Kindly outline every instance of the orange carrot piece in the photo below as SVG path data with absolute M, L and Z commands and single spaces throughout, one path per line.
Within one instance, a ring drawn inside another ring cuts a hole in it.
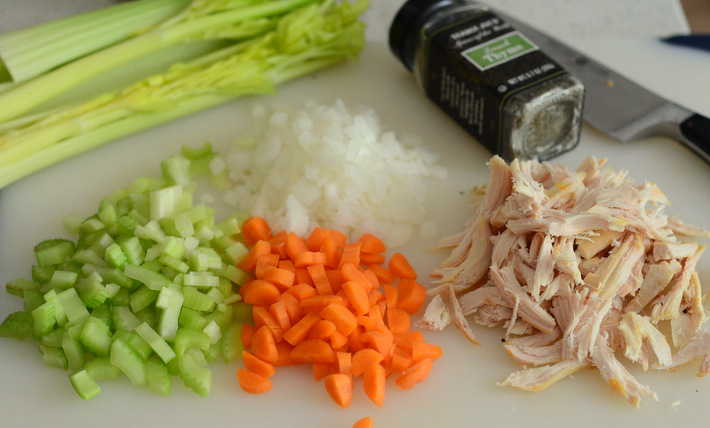
M 322 295 L 330 295 L 334 294 L 334 293 L 327 275 L 324 264 L 315 264 L 307 267 L 308 272 L 318 293 Z
M 243 302 L 254 305 L 270 305 L 276 301 L 281 293 L 277 286 L 267 281 L 257 279 L 252 281 L 244 292 L 243 297 Z
M 413 364 L 411 352 L 411 348 L 408 349 L 399 344 L 396 344 L 393 351 L 392 356 L 391 365 L 392 369 L 399 372 L 403 372 Z
M 331 364 L 322 362 L 313 362 L 312 365 L 315 381 L 319 381 L 323 379 L 331 373 Z
M 317 313 L 311 312 L 306 314 L 299 321 L 283 334 L 283 340 L 294 346 L 301 342 L 307 337 L 310 330 L 317 321 L 321 319 Z
M 335 242 L 339 249 L 340 248 L 344 248 L 347 242 L 348 238 L 347 234 L 343 232 L 337 230 L 331 229 L 330 232 L 330 238 Z
M 323 340 L 312 339 L 306 339 L 295 345 L 291 353 L 291 358 L 297 363 L 312 363 L 316 362 L 331 363 L 335 361 L 335 353 L 329 344 Z
M 440 346 L 423 342 L 412 342 L 412 358 L 413 362 L 417 363 L 425 359 L 433 361 L 439 358 L 442 354 L 442 350 Z
M 255 269 L 257 261 L 260 257 L 266 255 L 271 254 L 271 246 L 268 241 L 263 240 L 259 240 L 252 247 L 244 258 L 244 259 L 239 262 L 237 266 L 241 269 L 246 272 L 251 272 Z
M 338 373 L 345 374 L 351 376 L 352 374 L 352 360 L 353 354 L 349 352 L 336 352 L 336 369 Z
M 251 341 L 251 350 L 256 356 L 265 361 L 273 363 L 278 360 L 278 353 L 272 331 L 269 327 L 264 325 L 256 330 Z
M 341 285 L 347 296 L 348 300 L 352 305 L 358 315 L 362 315 L 367 314 L 370 308 L 370 304 L 366 289 L 363 286 L 362 281 L 347 281 Z
M 291 353 L 293 349 L 293 346 L 287 342 L 282 340 L 282 341 L 276 343 L 278 358 L 273 364 L 277 367 L 288 366 L 296 364 L 291 357 Z
M 269 254 L 261 256 L 257 259 L 254 271 L 254 275 L 256 279 L 264 279 L 264 275 L 266 268 L 272 266 L 277 267 L 279 262 L 279 258 L 278 254 Z
M 425 341 L 422 331 L 414 330 L 403 333 L 394 335 L 395 342 L 399 345 L 411 351 L 414 342 L 423 342 Z
M 386 314 L 387 322 L 388 327 L 393 334 L 397 334 L 404 333 L 408 332 L 411 328 L 411 321 L 410 316 L 407 312 L 402 309 L 396 307 L 388 309 Z
M 295 278 L 295 273 L 289 270 L 280 268 L 273 266 L 269 266 L 265 268 L 264 275 L 263 279 L 270 282 L 280 288 L 283 289 L 293 286 Z
M 362 340 L 367 343 L 368 347 L 377 351 L 383 355 L 387 355 L 390 353 L 391 349 L 394 344 L 393 337 L 382 331 L 376 330 L 372 330 L 374 331 L 369 331 L 362 334 Z
M 242 329 L 240 335 L 240 340 L 245 349 L 248 349 L 252 347 L 252 339 L 256 329 L 253 325 L 249 324 L 243 324 Z
M 303 240 L 299 237 L 293 232 L 289 232 L 286 237 L 285 243 L 286 251 L 289 259 L 295 260 L 297 254 L 308 250 Z
M 322 244 L 325 239 L 330 237 L 331 231 L 327 229 L 322 227 L 316 226 L 307 238 L 306 237 L 305 244 L 309 251 L 319 251 Z
M 237 368 L 237 375 L 238 381 L 241 387 L 245 392 L 253 394 L 259 394 L 267 392 L 272 389 L 273 384 L 271 380 L 261 375 L 242 368 Z
M 290 329 L 292 324 L 287 305 L 285 300 L 280 299 L 275 302 L 269 306 L 268 311 L 282 332 L 284 332 Z
M 360 270 L 357 266 L 350 263 L 346 263 L 340 270 L 343 278 L 343 283 L 349 281 L 355 281 L 360 283 L 365 286 L 366 292 L 369 292 L 372 287 L 372 283 L 368 280 L 363 271 Z
M 429 374 L 432 368 L 432 361 L 429 359 L 425 359 L 412 365 L 403 372 L 396 378 L 395 382 L 400 388 L 404 390 L 412 388 L 425 379 Z
M 397 278 L 389 269 L 379 264 L 376 265 L 372 264 L 368 265 L 368 269 L 372 271 L 378 278 L 381 284 L 393 284 Z
M 384 358 L 382 354 L 373 349 L 365 348 L 355 352 L 352 356 L 352 376 L 357 377 L 363 375 L 365 371 L 370 365 L 379 364 Z
M 249 371 L 260 375 L 266 378 L 272 377 L 275 373 L 275 369 L 273 364 L 265 361 L 261 359 L 251 352 L 246 350 L 242 352 L 242 361 L 245 368 Z
M 346 243 L 343 248 L 340 261 L 337 269 L 341 269 L 346 264 L 351 264 L 355 266 L 360 266 L 360 249 L 362 244 L 358 242 L 356 243 Z
M 389 270 L 398 278 L 403 279 L 417 279 L 417 275 L 415 270 L 413 269 L 404 255 L 400 253 L 396 253 L 391 256 L 388 266 Z
M 348 336 L 345 335 L 336 330 L 331 336 L 330 339 L 331 345 L 334 350 L 345 350 L 348 343 Z
M 330 237 L 326 237 L 322 242 L 318 250 L 326 255 L 326 261 L 325 265 L 333 269 L 337 268 L 340 261 L 341 254 L 339 250 L 338 244 Z
M 318 251 L 317 252 L 309 251 L 305 251 L 297 254 L 294 260 L 294 264 L 297 268 L 302 267 L 306 267 L 318 264 L 324 264 L 328 261 L 326 253 Z
M 273 235 L 268 241 L 272 246 L 272 252 L 275 254 L 280 254 L 281 250 L 277 248 L 283 246 L 287 235 L 286 231 L 281 231 Z
M 383 287 L 386 304 L 388 310 L 392 308 L 396 308 L 398 301 L 398 291 L 396 287 L 392 285 L 388 284 L 383 284 Z
M 255 324 L 257 330 L 263 326 L 267 326 L 271 331 L 275 342 L 281 341 L 283 334 L 284 330 L 280 326 L 272 315 L 266 307 L 260 306 L 253 306 L 252 311 L 253 316 Z
M 321 319 L 315 323 L 309 332 L 308 337 L 309 341 L 311 339 L 325 340 L 329 339 L 336 330 L 335 324 L 327 320 Z
M 332 269 L 326 269 L 326 275 L 334 293 L 338 293 L 342 288 L 342 284 L 344 281 L 344 276 L 340 270 Z
M 321 310 L 319 314 L 322 318 L 331 322 L 335 325 L 337 331 L 347 336 L 357 327 L 357 320 L 355 315 L 342 304 L 334 302 L 329 304 Z
M 356 352 L 363 349 L 367 348 L 367 344 L 363 340 L 362 336 L 365 332 L 364 327 L 358 326 L 352 333 L 347 336 L 348 340 L 348 347 L 351 352 Z
M 304 283 L 315 287 L 315 284 L 314 284 L 312 279 L 306 268 L 295 268 L 296 282 L 297 283 Z
M 373 421 L 372 417 L 363 417 L 355 422 L 352 428 L 373 428 Z
M 288 259 L 284 259 L 280 260 L 277 267 L 281 269 L 287 270 L 291 272 L 296 273 L 296 269 L 292 261 Z
M 272 235 L 271 229 L 266 220 L 260 217 L 251 217 L 244 222 L 241 227 L 241 231 L 245 245 L 250 247 L 260 240 L 268 241 Z
M 302 312 L 299 300 L 293 294 L 289 293 L 282 293 L 279 297 L 277 302 L 282 301 L 283 302 L 289 318 L 290 324 L 292 325 L 296 323 L 300 320 L 302 316 Z M 285 331 L 289 329 L 285 329 Z
M 379 238 L 374 235 L 370 233 L 364 233 L 358 240 L 362 245 L 360 250 L 364 253 L 382 253 L 386 251 L 386 248 L 384 244 Z
M 301 300 L 301 307 L 304 312 L 314 312 L 318 313 L 331 303 L 338 303 L 343 304 L 344 302 L 341 296 L 335 295 L 315 295 Z
M 367 266 L 372 265 L 380 265 L 386 261 L 385 256 L 381 254 L 375 253 L 364 253 L 364 252 L 360 254 L 360 263 Z
M 385 323 L 383 315 L 378 305 L 373 305 L 367 315 L 369 317 L 374 321 L 373 327 L 376 329 L 383 328 L 385 327 Z
M 293 295 L 297 300 L 301 301 L 306 298 L 314 296 L 318 294 L 316 289 L 312 286 L 308 284 L 304 283 L 300 283 L 295 285 L 287 290 L 286 292 Z
M 398 293 L 398 301 L 397 306 L 406 312 L 411 315 L 417 313 L 423 304 L 426 298 L 426 289 L 423 285 L 416 281 L 411 279 L 404 279 L 399 281 L 397 285 Z
M 328 375 L 325 379 L 324 384 L 327 392 L 334 401 L 343 408 L 347 408 L 351 404 L 353 397 L 353 382 L 351 377 L 347 375 L 338 373 Z
M 372 286 L 371 289 L 374 290 L 378 290 L 380 286 L 379 278 L 376 275 L 372 270 L 368 269 L 366 269 L 363 273 L 363 277 L 367 280 L 369 281 Z
M 379 364 L 372 364 L 366 368 L 363 377 L 363 388 L 366 394 L 371 400 L 375 404 L 382 407 L 384 403 L 385 391 L 385 379 L 386 381 L 385 368 Z

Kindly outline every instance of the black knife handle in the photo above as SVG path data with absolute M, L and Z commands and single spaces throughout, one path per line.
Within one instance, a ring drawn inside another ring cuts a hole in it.
M 683 142 L 693 151 L 700 156 L 707 162 L 710 163 L 710 119 L 699 114 L 695 113 L 680 124 L 680 129 L 682 134 L 686 141 Z

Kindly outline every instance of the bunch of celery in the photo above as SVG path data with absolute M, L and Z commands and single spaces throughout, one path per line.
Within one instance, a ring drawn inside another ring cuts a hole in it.
M 342 1 L 328 0 L 194 0 L 176 15 L 156 24 L 149 24 L 123 40 L 23 82 L 11 84 L 0 96 L 0 188 L 40 169 L 120 137 L 247 95 L 273 92 L 276 86 L 289 80 L 357 56 L 364 46 L 364 26 L 358 18 L 369 6 L 369 0 Z M 37 111 L 37 107 L 100 74 L 175 44 L 209 39 L 226 39 L 230 44 L 191 60 L 175 64 L 161 74 L 151 76 L 123 89 L 103 94 L 86 102 Z M 135 3 L 161 3 L 165 0 L 142 0 Z

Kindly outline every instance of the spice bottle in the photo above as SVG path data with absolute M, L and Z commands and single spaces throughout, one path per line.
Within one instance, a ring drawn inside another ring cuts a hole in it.
M 429 98 L 492 152 L 509 161 L 514 158 L 546 160 L 572 149 L 578 144 L 582 120 L 584 86 L 579 80 L 550 58 L 520 32 L 513 28 L 485 5 L 469 0 L 409 0 L 400 9 L 393 20 L 389 34 L 389 45 L 395 56 L 412 72 L 419 87 Z

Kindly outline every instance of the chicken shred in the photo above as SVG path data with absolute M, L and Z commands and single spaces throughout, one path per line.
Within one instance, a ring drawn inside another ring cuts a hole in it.
M 527 368 L 514 373 L 498 384 L 537 392 L 583 368 L 592 367 L 632 405 L 638 406 L 642 396 L 658 398 L 648 387 L 639 383 L 617 358 L 617 354 L 642 367 L 668 370 L 700 357 L 698 377 L 710 373 L 710 334 L 703 328 L 706 318 L 696 267 L 705 247 L 687 238 L 709 238 L 710 232 L 663 213 L 669 201 L 660 189 L 652 183 L 635 184 L 625 171 L 612 171 L 605 159 L 587 158 L 575 171 L 545 162 L 513 160 L 509 165 L 496 155 L 489 161 L 490 183 L 474 188 L 474 213 L 460 233 L 442 239 L 434 249 L 451 251 L 448 257 L 431 274 L 435 286 L 428 291 L 433 298 L 419 325 L 440 330 L 451 321 L 473 342 L 478 344 L 466 318 L 470 316 L 477 325 L 504 327 L 505 348 L 512 358 Z

